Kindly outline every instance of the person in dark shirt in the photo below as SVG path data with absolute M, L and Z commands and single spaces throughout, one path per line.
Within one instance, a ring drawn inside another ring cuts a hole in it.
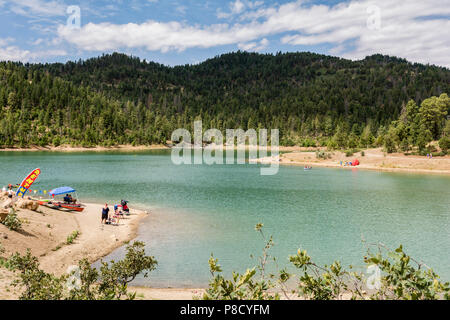
M 121 200 L 122 208 L 126 215 L 129 215 L 130 213 L 130 211 L 128 205 L 127 206 L 128 202 L 125 200 Z
M 64 202 L 70 204 L 71 202 L 71 198 L 70 200 L 69 194 L 65 194 L 67 195 L 63 198 Z
M 102 210 L 102 218 L 101 222 L 105 224 L 106 224 L 108 220 L 109 210 L 108 204 L 105 204 L 105 206 Z

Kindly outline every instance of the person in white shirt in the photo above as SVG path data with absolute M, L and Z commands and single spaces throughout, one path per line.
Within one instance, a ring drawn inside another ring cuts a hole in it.
M 8 189 L 9 189 L 8 192 L 8 196 L 9 198 L 13 198 L 14 192 L 12 189 L 11 185 Z

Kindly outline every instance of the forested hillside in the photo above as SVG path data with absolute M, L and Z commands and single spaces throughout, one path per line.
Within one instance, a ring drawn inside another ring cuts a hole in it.
M 310 145 L 317 144 L 343 148 L 364 145 L 384 144 L 392 122 L 405 115 L 407 103 L 412 100 L 417 107 L 416 114 L 425 99 L 450 92 L 450 69 L 410 63 L 402 59 L 375 55 L 360 61 L 353 61 L 310 53 L 291 53 L 272 55 L 236 52 L 209 59 L 201 64 L 169 67 L 120 54 L 114 54 L 77 62 L 25 65 L 10 63 L 0 63 L 0 145 L 7 146 L 13 145 L 52 144 L 98 145 L 163 143 L 169 139 L 172 131 L 180 127 L 190 128 L 195 118 L 202 118 L 204 128 L 212 127 L 224 130 L 228 128 L 280 128 L 282 145 Z M 423 140 L 440 139 L 445 133 L 445 118 L 450 108 L 444 97 L 440 100 L 439 116 L 433 115 L 439 123 L 436 128 L 429 128 L 419 118 L 415 119 L 415 138 L 394 137 L 394 147 L 416 145 L 419 133 L 426 136 Z M 430 130 L 430 134 L 420 131 Z

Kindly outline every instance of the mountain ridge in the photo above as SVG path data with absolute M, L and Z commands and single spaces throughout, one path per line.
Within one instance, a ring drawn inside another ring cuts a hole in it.
M 44 79 L 58 82 L 63 91 L 73 86 L 89 105 L 93 97 L 103 101 L 87 119 L 73 121 L 69 118 L 64 124 L 73 131 L 63 135 L 65 143 L 108 144 L 113 143 L 162 143 L 169 139 L 172 131 L 179 127 L 191 127 L 194 118 L 203 118 L 205 128 L 215 127 L 221 130 L 228 128 L 280 128 L 283 143 L 309 138 L 318 141 L 333 136 L 341 125 L 346 133 L 360 135 L 366 126 L 370 125 L 373 136 L 380 128 L 389 126 L 390 122 L 397 119 L 407 102 L 413 99 L 418 105 L 428 97 L 437 96 L 450 91 L 450 70 L 442 67 L 411 63 L 404 59 L 376 54 L 357 61 L 307 52 L 268 54 L 251 53 L 238 51 L 217 56 L 198 64 L 171 67 L 118 53 L 109 54 L 75 62 L 43 64 L 0 63 L 7 69 L 14 67 L 22 79 L 40 82 Z M 0 106 L 7 111 L 9 94 L 13 91 L 23 112 L 31 112 L 36 123 L 36 114 L 45 113 L 41 118 L 49 118 L 46 124 L 46 131 L 56 124 L 53 114 L 62 112 L 86 113 L 89 107 L 83 104 L 69 103 L 58 95 L 50 105 L 50 112 L 42 109 L 50 102 L 43 96 L 44 104 L 35 100 L 30 105 L 27 90 L 12 86 L 5 72 L 2 78 L 4 85 L 0 93 Z M 86 139 L 81 136 L 90 130 L 94 131 L 93 137 Z M 121 124 L 112 127 L 108 124 L 119 118 Z M 104 110 L 109 110 L 110 116 L 104 115 Z M 46 140 L 53 141 L 54 134 Z M 112 129 L 112 135 L 104 132 Z

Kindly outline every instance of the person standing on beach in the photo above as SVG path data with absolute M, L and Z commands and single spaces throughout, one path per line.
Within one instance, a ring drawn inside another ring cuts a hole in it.
M 13 189 L 12 191 L 12 187 L 11 183 L 8 187 L 8 198 L 12 199 L 14 194 Z
M 108 204 L 105 204 L 105 206 L 102 210 L 102 219 L 101 223 L 104 224 L 102 223 L 106 224 L 107 220 L 108 220 L 109 210 Z

